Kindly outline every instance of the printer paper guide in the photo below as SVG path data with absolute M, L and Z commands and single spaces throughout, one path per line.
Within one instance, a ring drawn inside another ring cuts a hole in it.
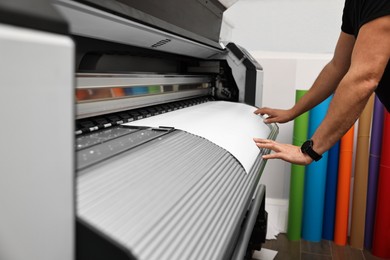
M 173 127 L 207 139 L 230 152 L 243 166 L 246 172 L 248 173 L 260 152 L 253 140 L 254 137 L 263 138 L 268 138 L 271 131 L 269 127 L 264 123 L 261 116 L 254 114 L 256 108 L 242 103 L 238 103 L 223 101 L 212 101 L 204 103 L 136 121 L 123 124 L 125 125 L 154 127 Z

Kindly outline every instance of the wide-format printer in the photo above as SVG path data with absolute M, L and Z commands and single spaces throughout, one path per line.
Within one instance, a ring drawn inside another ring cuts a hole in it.
M 258 149 L 252 139 L 256 137 L 275 139 L 278 131 L 276 124 L 264 124 L 262 116 L 254 115 L 255 106 L 261 106 L 263 72 L 261 66 L 240 46 L 220 39 L 223 12 L 231 5 L 231 1 L 199 0 L 138 1 L 134 0 L 83 0 L 25 1 L 19 0 L 0 2 L 0 82 L 3 92 L 0 99 L 3 128 L 1 138 L 0 191 L 0 259 L 148 259 L 250 259 L 253 250 L 260 250 L 266 234 L 265 186 L 259 183 L 266 162 L 261 157 L 270 150 Z

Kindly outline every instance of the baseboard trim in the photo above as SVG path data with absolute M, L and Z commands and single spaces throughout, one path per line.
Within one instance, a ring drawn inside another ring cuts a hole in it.
M 268 222 L 267 235 L 267 239 L 275 239 L 278 234 L 281 233 L 286 233 L 287 231 L 288 206 L 288 199 L 282 199 L 266 198 L 265 203 L 265 208 L 268 213 Z

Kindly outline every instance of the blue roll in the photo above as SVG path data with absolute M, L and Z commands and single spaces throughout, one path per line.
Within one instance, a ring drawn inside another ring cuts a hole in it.
M 323 223 L 322 238 L 328 240 L 333 240 L 334 238 L 335 213 L 336 206 L 337 184 L 338 176 L 339 154 L 340 142 L 338 142 L 328 151 L 328 159 L 326 179 L 325 197 L 324 208 L 324 216 Z
M 144 95 L 149 93 L 149 91 L 147 86 L 137 86 L 133 87 L 129 87 L 124 89 L 125 93 L 127 96 L 131 96 Z
M 304 206 L 303 213 L 302 238 L 309 241 L 317 242 L 321 240 L 322 236 L 322 228 L 324 208 L 326 179 L 328 156 L 328 152 L 325 152 L 322 159 L 317 162 L 313 162 L 306 167 L 305 178 Z M 325 117 L 330 103 L 331 96 L 310 111 L 309 120 L 309 128 L 308 135 L 312 136 Z
M 136 87 L 133 87 L 132 89 L 133 95 L 143 95 L 148 94 L 149 91 L 147 86 L 140 86 Z

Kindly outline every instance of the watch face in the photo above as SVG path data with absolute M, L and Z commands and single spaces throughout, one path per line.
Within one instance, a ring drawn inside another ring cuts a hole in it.
M 310 139 L 309 139 L 302 144 L 301 149 L 302 152 L 310 156 L 313 160 L 317 161 L 321 159 L 322 157 L 323 156 L 318 154 L 312 149 L 313 145 L 313 141 Z
M 305 141 L 301 147 L 302 152 L 306 153 L 308 149 L 310 149 L 312 146 L 312 142 L 313 144 L 312 140 L 308 140 L 306 141 Z

